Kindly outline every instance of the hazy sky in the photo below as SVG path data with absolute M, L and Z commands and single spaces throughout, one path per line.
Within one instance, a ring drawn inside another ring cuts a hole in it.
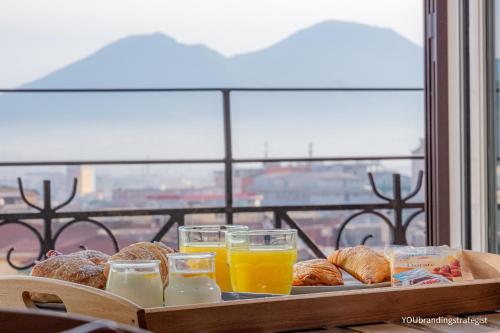
M 422 0 L 0 0 L 0 88 L 11 88 L 30 81 L 64 65 L 84 57 L 116 39 L 132 34 L 141 34 L 161 31 L 183 43 L 202 43 L 228 56 L 266 47 L 298 30 L 325 20 L 336 19 L 392 28 L 422 46 Z

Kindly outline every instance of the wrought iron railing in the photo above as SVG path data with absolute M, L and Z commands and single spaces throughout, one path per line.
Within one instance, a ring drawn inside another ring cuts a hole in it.
M 188 88 L 184 89 L 28 89 L 0 90 L 0 93 L 84 93 L 93 92 L 104 93 L 127 92 L 131 93 L 150 92 L 162 92 L 207 91 L 220 92 L 222 96 L 225 153 L 223 159 L 145 160 L 96 160 L 64 161 L 8 161 L 0 162 L 0 167 L 30 166 L 81 165 L 165 164 L 190 164 L 201 163 L 224 164 L 225 186 L 225 206 L 219 207 L 178 208 L 82 211 L 62 211 L 76 197 L 77 179 L 74 180 L 71 195 L 62 203 L 54 205 L 51 194 L 51 183 L 47 180 L 43 182 L 43 205 L 39 206 L 29 200 L 25 194 L 22 179 L 17 179 L 21 197 L 28 207 L 34 208 L 36 212 L 16 213 L 0 213 L 0 227 L 13 224 L 24 227 L 35 236 L 39 243 L 39 250 L 35 260 L 41 260 L 47 251 L 56 248 L 57 240 L 66 229 L 77 223 L 90 223 L 104 230 L 109 237 L 115 250 L 118 250 L 118 243 L 113 233 L 99 218 L 114 217 L 163 215 L 170 217 L 151 240 L 161 240 L 169 230 L 176 226 L 184 225 L 186 215 L 196 214 L 217 213 L 225 214 L 227 224 L 233 224 L 233 215 L 237 213 L 272 212 L 274 217 L 273 223 L 276 228 L 282 228 L 284 223 L 297 229 L 300 237 L 317 257 L 326 257 L 318 245 L 307 235 L 296 221 L 289 214 L 293 212 L 308 211 L 349 211 L 353 213 L 345 219 L 339 228 L 335 243 L 338 248 L 341 244 L 342 235 L 348 224 L 361 215 L 373 215 L 379 218 L 389 227 L 393 244 L 407 244 L 406 234 L 408 227 L 415 217 L 424 212 L 424 202 L 410 202 L 418 193 L 422 186 L 423 172 L 419 173 L 416 185 L 405 197 L 402 193 L 401 177 L 398 173 L 393 175 L 392 197 L 382 194 L 377 187 L 372 174 L 368 174 L 372 192 L 381 202 L 372 203 L 331 205 L 298 205 L 243 207 L 233 206 L 233 166 L 238 163 L 297 162 L 321 162 L 403 160 L 423 160 L 423 156 L 368 156 L 344 157 L 275 158 L 235 159 L 232 154 L 231 109 L 230 92 L 235 91 L 341 91 L 345 92 L 368 91 L 421 92 L 422 88 L 269 88 L 253 89 L 245 88 L 225 89 L 211 88 L 206 89 Z M 11 258 L 16 248 L 12 247 L 7 251 L 6 258 L 9 265 L 18 270 L 30 268 L 34 263 L 16 265 Z M 43 232 L 39 232 L 28 220 L 43 220 Z M 69 219 L 56 230 L 53 230 L 54 220 Z M 393 217 L 392 222 L 389 216 L 380 211 L 391 211 Z M 412 210 L 411 214 L 405 218 L 403 211 Z M 366 242 L 373 235 L 366 235 L 361 242 Z

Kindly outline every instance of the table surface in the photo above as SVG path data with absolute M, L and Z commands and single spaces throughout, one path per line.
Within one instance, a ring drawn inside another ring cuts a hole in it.
M 366 325 L 362 325 L 345 327 L 328 327 L 320 329 L 304 331 L 296 331 L 293 333 L 347 333 L 351 332 L 364 333 L 396 333 L 400 332 L 411 333 L 420 333 L 424 332 L 437 333 L 460 332 L 467 333 L 486 333 L 500 332 L 500 310 L 492 313 L 470 315 L 468 316 L 449 316 L 438 318 L 428 318 L 434 320 L 434 323 L 423 322 L 417 323 L 389 322 Z M 487 322 L 476 325 L 475 323 L 466 323 L 467 318 L 470 318 L 470 321 L 478 319 L 478 322 Z M 462 321 L 462 323 L 457 323 L 449 324 L 442 322 L 446 320 L 455 321 L 455 322 Z M 427 321 L 427 318 L 422 319 Z

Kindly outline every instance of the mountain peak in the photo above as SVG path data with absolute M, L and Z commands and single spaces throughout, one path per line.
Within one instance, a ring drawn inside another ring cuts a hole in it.
M 389 28 L 370 25 L 360 23 L 335 20 L 326 20 L 298 31 L 282 41 L 281 44 L 293 39 L 295 43 L 303 43 L 318 42 L 327 43 L 328 41 L 337 42 L 345 44 L 371 44 L 374 42 L 382 40 L 384 44 L 389 38 L 394 42 L 399 39 L 399 42 L 410 43 L 416 45 L 393 30 Z M 381 47 L 387 46 L 382 44 Z
M 127 36 L 119 39 L 103 47 L 95 52 L 86 58 L 88 58 L 106 52 L 110 49 L 113 53 L 117 53 L 119 51 L 125 51 L 129 52 L 137 51 L 146 48 L 157 48 L 174 47 L 182 45 L 175 40 L 175 39 L 160 32 L 154 32 L 156 33 L 144 34 L 140 34 Z
M 371 30 L 376 29 L 389 30 L 391 29 L 360 23 L 347 21 L 337 20 L 324 20 L 324 21 L 317 23 L 313 25 L 300 30 L 301 31 L 309 31 L 326 30 L 349 29 L 360 29 L 364 30 L 369 29 Z

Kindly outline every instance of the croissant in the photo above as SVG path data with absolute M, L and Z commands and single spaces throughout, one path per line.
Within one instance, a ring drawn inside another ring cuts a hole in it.
M 115 254 L 109 257 L 109 261 L 118 260 L 160 260 L 160 272 L 164 287 L 168 284 L 168 255 L 176 251 L 159 242 L 139 242 L 125 247 Z M 107 262 L 104 266 L 104 274 L 107 279 L 109 272 L 109 265 Z
M 366 284 L 379 283 L 390 280 L 390 270 L 389 263 L 385 257 L 366 246 L 360 245 L 360 246 L 344 248 L 333 252 L 328 257 L 328 261 L 338 266 L 350 274 L 358 280 Z
M 36 264 L 31 271 L 31 276 L 57 279 L 85 285 L 100 289 L 104 289 L 106 282 L 106 278 L 103 273 L 104 268 L 103 264 L 109 256 L 99 251 L 86 250 L 67 255 L 62 255 L 55 251 L 49 251 L 47 254 L 48 258 Z M 40 293 L 30 293 L 30 297 L 33 301 L 43 303 L 60 303 L 61 301 L 58 296 Z
M 327 260 L 325 259 L 314 259 L 296 263 L 293 268 L 293 286 L 317 286 L 324 285 L 328 286 L 337 285 L 343 285 L 343 281 L 342 274 L 338 268 Z

